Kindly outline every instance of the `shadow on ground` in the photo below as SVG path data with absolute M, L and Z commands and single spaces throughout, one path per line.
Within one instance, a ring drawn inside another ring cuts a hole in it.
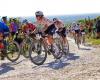
M 80 48 L 80 50 L 92 50 L 89 48 Z
M 42 67 L 47 67 L 57 70 L 65 67 L 71 64 L 67 62 L 71 60 L 73 60 L 79 59 L 79 56 L 76 56 L 75 53 L 70 53 L 66 56 L 63 56 L 61 59 L 52 61 L 52 62 L 44 64 L 40 66 L 36 66 L 32 68 L 38 68 L 38 69 Z
M 8 72 L 12 70 L 16 70 L 7 63 L 4 63 L 0 65 L 0 75 L 1 75 Z

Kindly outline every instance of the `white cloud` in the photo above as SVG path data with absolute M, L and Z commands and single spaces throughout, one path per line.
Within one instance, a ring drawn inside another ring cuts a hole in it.
M 30 16 L 34 15 L 35 11 L 39 10 L 43 11 L 45 15 L 53 15 L 68 14 L 74 14 L 89 13 L 99 13 L 100 11 L 100 6 L 99 2 L 100 2 L 99 0 L 1 0 L 0 3 L 0 16 L 6 15 L 9 16 Z

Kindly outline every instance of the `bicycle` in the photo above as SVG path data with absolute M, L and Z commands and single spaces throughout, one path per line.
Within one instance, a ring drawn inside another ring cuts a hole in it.
M 62 38 L 61 33 L 57 31 L 54 35 L 55 39 L 54 37 L 55 42 L 63 54 L 64 52 L 64 55 L 68 55 L 69 53 L 69 44 L 67 39 L 66 44 L 65 44 L 63 39 Z
M 47 42 L 46 40 L 44 40 L 44 38 L 46 39 L 47 37 L 46 35 L 45 36 L 42 33 L 40 33 L 39 32 L 35 34 L 35 37 L 33 38 L 33 43 L 31 44 L 30 50 L 29 50 L 29 56 L 32 63 L 36 64 L 36 65 L 42 65 L 46 61 L 46 58 L 47 58 L 47 53 L 52 53 L 53 56 L 54 56 L 54 58 L 59 59 L 62 57 L 62 53 L 59 52 L 59 53 L 57 53 L 55 54 L 55 47 L 52 45 L 50 47 Z M 54 41 L 55 41 L 55 40 Z M 56 45 L 57 46 L 57 45 Z M 50 48 L 51 47 L 51 48 Z M 60 50 L 59 51 L 60 51 Z
M 3 39 L 2 42 L 3 46 L 4 47 L 0 48 L 0 55 L 1 57 L 5 57 L 12 62 L 13 62 L 17 61 L 20 55 L 20 48 L 17 42 L 12 39 L 9 38 L 11 38 L 11 34 L 10 32 L 8 37 Z M 5 43 L 5 44 L 4 45 L 4 43 Z
M 20 30 L 22 29 L 19 29 L 17 35 L 16 39 L 14 40 L 18 42 L 21 50 L 20 51 L 20 55 L 22 55 L 26 58 L 29 58 L 29 50 L 31 43 L 31 37 L 28 35 L 31 33 L 24 33 Z
M 78 32 L 80 33 L 75 33 L 74 37 L 75 41 L 75 43 L 77 44 L 78 50 L 80 48 L 81 40 L 81 35 L 80 34 L 82 33 Z

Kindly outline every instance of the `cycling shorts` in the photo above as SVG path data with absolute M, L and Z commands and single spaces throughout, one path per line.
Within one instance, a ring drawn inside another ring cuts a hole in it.
M 79 28 L 78 30 L 75 30 L 76 35 L 77 34 L 81 33 L 80 32 Z
M 66 32 L 67 32 L 65 27 L 63 28 L 59 28 L 57 32 L 60 36 L 65 37 L 66 37 Z
M 53 37 L 54 32 L 55 34 L 56 28 L 54 24 L 53 24 L 49 26 L 48 27 L 44 32 L 45 34 L 52 35 Z

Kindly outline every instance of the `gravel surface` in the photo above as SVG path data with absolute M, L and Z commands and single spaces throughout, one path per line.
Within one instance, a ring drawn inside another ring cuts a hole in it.
M 55 60 L 52 55 L 48 55 L 48 57 L 46 61 L 43 65 L 39 66 L 34 65 L 29 59 L 25 59 L 22 55 L 21 57 L 16 63 L 12 63 L 7 60 L 3 61 L 0 61 L 0 80 L 100 80 L 100 47 L 95 47 L 97 48 L 86 46 L 81 46 L 81 49 L 79 50 L 72 39 L 67 39 L 69 40 L 70 48 L 70 54 L 67 56 L 66 57 L 64 56 L 59 60 Z

